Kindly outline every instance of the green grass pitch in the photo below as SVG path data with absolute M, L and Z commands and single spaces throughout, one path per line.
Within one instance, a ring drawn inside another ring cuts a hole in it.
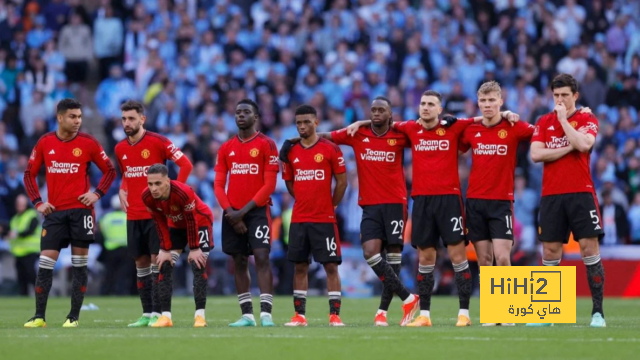
M 88 297 L 84 302 L 97 304 L 99 311 L 82 311 L 79 329 L 60 328 L 69 309 L 69 298 L 54 298 L 49 301 L 46 329 L 24 329 L 21 325 L 33 315 L 33 299 L 0 298 L 0 359 L 12 360 L 25 359 L 84 359 L 88 360 L 163 359 L 379 359 L 513 359 L 517 360 L 534 359 L 637 359 L 640 353 L 640 300 L 605 299 L 605 310 L 608 328 L 595 330 L 589 327 L 591 299 L 578 299 L 577 324 L 557 325 L 551 328 L 501 327 L 480 327 L 477 298 L 472 298 L 472 327 L 456 329 L 457 297 L 435 297 L 432 302 L 432 328 L 401 328 L 398 324 L 401 314 L 398 298 L 394 299 L 389 316 L 390 326 L 386 328 L 373 328 L 372 322 L 378 303 L 378 299 L 343 299 L 342 316 L 347 328 L 329 328 L 328 323 L 328 303 L 325 297 L 309 298 L 307 305 L 308 328 L 286 328 L 282 326 L 293 314 L 291 297 L 276 297 L 274 304 L 274 320 L 279 327 L 230 329 L 226 325 L 240 317 L 236 297 L 209 297 L 207 305 L 208 328 L 192 329 L 193 303 L 192 298 L 174 298 L 173 303 L 174 329 L 130 329 L 125 326 L 141 314 L 138 298 L 108 298 Z M 258 315 L 258 299 L 254 298 L 254 309 Z

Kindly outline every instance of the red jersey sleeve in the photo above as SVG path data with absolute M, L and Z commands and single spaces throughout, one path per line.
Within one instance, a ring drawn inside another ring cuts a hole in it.
M 414 121 L 404 121 L 400 122 L 393 122 L 392 124 L 392 128 L 397 131 L 407 136 L 409 132 L 412 127 L 412 126 L 416 124 Z
M 473 118 L 469 118 L 465 119 L 459 119 L 450 127 L 452 131 L 454 131 L 462 135 L 469 126 L 475 123 L 475 119 Z
M 341 174 L 346 172 L 345 160 L 343 156 L 343 154 L 339 147 L 335 146 L 335 152 L 332 154 L 331 161 L 332 170 L 333 174 Z
M 282 179 L 286 181 L 293 181 L 293 170 L 290 164 L 288 163 L 281 162 L 282 166 Z
M 178 175 L 177 180 L 182 183 L 186 183 L 191 172 L 193 168 L 193 165 L 189 159 L 183 154 L 181 150 L 172 143 L 168 138 L 162 137 L 162 141 L 165 153 L 166 158 L 174 162 L 178 165 L 180 169 Z
M 581 116 L 575 129 L 587 128 L 587 134 L 591 134 L 596 138 L 599 131 L 599 123 L 597 118 L 592 114 L 586 114 Z
M 101 198 L 107 193 L 116 176 L 116 171 L 111 161 L 105 152 L 100 144 L 95 139 L 91 139 L 94 141 L 94 148 L 91 154 L 92 161 L 96 164 L 103 174 L 101 179 L 95 191 Z
M 263 145 L 263 150 L 266 155 L 264 159 L 264 166 L 265 172 L 279 172 L 278 157 L 278 150 L 276 145 L 274 141 L 268 138 Z
M 121 174 L 122 174 L 122 178 L 121 182 L 120 189 L 126 191 L 128 190 L 128 185 L 126 179 L 124 175 L 125 172 L 124 167 L 121 160 L 122 156 L 121 147 L 117 146 L 116 147 L 114 153 L 115 153 L 116 159 L 117 164 Z
M 179 187 L 175 189 L 179 199 L 177 205 L 182 206 L 186 225 L 188 245 L 190 249 L 195 249 L 199 248 L 198 232 L 198 228 L 196 216 L 196 198 L 194 191 L 189 187 L 185 186 L 183 187 Z
M 265 170 L 263 175 L 264 177 L 262 186 L 254 196 L 252 200 L 259 206 L 268 202 L 269 199 L 275 190 L 277 177 L 277 172 L 279 171 L 278 158 L 278 152 L 277 147 L 271 139 L 264 142 L 263 149 L 265 154 L 263 167 Z
M 36 208 L 42 201 L 37 182 L 37 177 L 44 160 L 42 150 L 42 137 L 32 150 L 23 178 L 25 188 L 29 197 L 33 204 Z
M 460 152 L 465 153 L 469 150 L 471 146 L 470 141 L 468 138 L 469 134 L 469 132 L 465 130 L 461 135 L 459 140 L 458 149 Z
M 347 145 L 351 146 L 354 139 L 354 137 L 347 134 L 346 128 L 335 131 L 330 132 L 332 142 L 339 145 Z
M 167 219 L 165 215 L 160 211 L 157 210 L 152 196 L 149 190 L 147 188 L 142 194 L 142 199 L 147 209 L 151 214 L 155 224 L 157 232 L 160 242 L 160 246 L 162 250 L 169 251 L 171 250 L 171 244 Z
M 545 141 L 545 133 L 546 129 L 544 123 L 547 117 L 543 117 L 539 119 L 534 128 L 533 133 L 531 140 L 531 143 L 536 142 L 540 142 L 544 143 Z
M 220 148 L 217 155 L 216 159 L 216 163 L 214 169 L 215 173 L 214 186 L 214 193 L 219 204 L 223 210 L 231 207 L 230 202 L 226 193 L 226 183 L 227 179 L 228 171 L 226 160 L 226 146 L 223 144 Z
M 518 138 L 520 141 L 525 140 L 530 140 L 532 137 L 535 130 L 535 126 L 526 122 L 522 121 L 518 121 L 515 125 L 516 128 L 518 132 Z

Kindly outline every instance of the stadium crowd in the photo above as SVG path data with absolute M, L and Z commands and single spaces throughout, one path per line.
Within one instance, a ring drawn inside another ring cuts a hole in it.
M 600 132 L 592 156 L 592 173 L 601 204 L 605 235 L 601 245 L 640 244 L 640 46 L 640 3 L 615 0 L 421 0 L 259 0 L 96 0 L 0 0 L 0 228 L 5 250 L 16 234 L 10 231 L 10 220 L 16 213 L 16 198 L 25 192 L 21 179 L 31 150 L 41 135 L 55 129 L 55 104 L 64 97 L 76 97 L 85 104 L 83 129 L 100 139 L 109 155 L 125 134 L 121 125 L 119 104 L 130 98 L 145 102 L 148 120 L 144 127 L 167 136 L 194 162 L 194 169 L 188 182 L 215 213 L 214 238 L 219 251 L 221 211 L 213 191 L 214 163 L 219 146 L 236 132 L 234 117 L 236 103 L 243 98 L 255 99 L 260 106 L 261 130 L 280 146 L 285 139 L 297 136 L 292 108 L 301 103 L 311 104 L 319 111 L 320 131 L 330 131 L 367 117 L 371 98 L 382 95 L 392 100 L 395 121 L 416 119 L 420 94 L 430 88 L 443 94 L 445 111 L 459 117 L 477 116 L 476 91 L 484 80 L 499 80 L 506 108 L 521 115 L 522 120 L 532 123 L 554 107 L 549 84 L 555 73 L 569 73 L 580 81 L 580 105 L 590 107 L 600 120 Z M 528 155 L 528 144 L 522 144 L 516 172 L 515 210 L 516 245 L 514 265 L 536 262 L 537 207 L 542 179 L 542 164 L 533 164 Z M 337 210 L 344 246 L 359 245 L 360 209 L 357 204 L 358 187 L 352 150 L 343 148 L 347 160 L 349 183 L 347 194 Z M 279 179 L 271 212 L 277 217 L 290 209 L 292 200 Z M 284 269 L 288 266 L 280 250 L 286 243 L 286 231 L 274 231 L 274 264 Z M 119 181 L 97 205 L 98 217 L 112 210 L 111 198 L 117 195 Z M 363 278 L 373 276 L 360 258 L 346 269 Z M 471 158 L 466 154 L 459 170 L 464 194 Z M 409 164 L 405 169 L 408 188 L 414 175 Z M 227 257 L 210 260 L 224 269 Z M 411 273 L 416 259 L 404 262 Z M 408 245 L 405 250 L 408 259 L 415 255 Z M 95 169 L 94 186 L 101 176 Z

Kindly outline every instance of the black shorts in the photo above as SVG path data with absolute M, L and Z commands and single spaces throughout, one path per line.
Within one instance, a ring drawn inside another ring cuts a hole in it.
M 188 243 L 187 230 L 185 229 L 169 228 L 170 237 L 172 246 L 171 245 L 171 250 L 183 250 L 187 247 Z M 213 235 L 211 226 L 204 226 L 198 228 L 198 235 L 199 246 L 202 252 L 209 253 L 213 248 Z
M 466 227 L 468 230 L 467 237 L 471 242 L 485 240 L 502 239 L 513 240 L 513 202 L 508 200 L 469 199 L 467 199 L 465 208 L 466 214 Z
M 540 210 L 539 227 L 538 232 L 540 241 L 545 242 L 559 242 L 568 243 L 570 233 L 572 232 L 575 240 L 586 238 L 597 238 L 601 239 L 604 235 L 598 202 L 594 194 L 590 193 L 572 193 L 566 194 L 543 196 L 540 202 Z
M 462 200 L 459 195 L 432 195 L 430 196 L 418 196 L 414 197 L 412 213 L 412 229 L 411 242 L 413 247 L 438 247 L 441 237 L 445 246 L 455 245 L 463 241 L 467 244 L 465 233 L 465 227 Z
M 406 204 L 381 204 L 379 205 L 369 205 L 363 206 L 363 214 L 360 228 L 361 236 L 361 242 L 364 242 L 375 239 L 381 239 L 383 242 L 383 246 L 392 245 L 398 245 L 402 246 L 404 242 L 403 238 L 404 226 L 406 219 Z
M 41 250 L 54 250 L 58 251 L 69 246 L 83 248 L 87 248 L 94 242 L 95 218 L 93 210 L 86 208 L 73 209 L 56 211 L 45 217 L 42 227 L 41 242 Z
M 223 218 L 226 212 L 223 213 L 222 230 L 222 249 L 225 254 L 232 255 L 240 254 L 249 256 L 253 254 L 253 249 L 258 249 L 262 248 L 270 250 L 271 228 L 271 216 L 269 206 L 254 209 L 247 213 L 243 219 L 247 229 L 247 234 L 237 234 L 231 224 Z
M 127 220 L 127 243 L 129 255 L 135 258 L 145 255 L 157 255 L 160 247 L 160 243 L 154 220 L 150 219 L 146 220 Z
M 291 223 L 289 231 L 288 259 L 293 262 L 310 262 L 310 257 L 312 253 L 315 261 L 319 263 L 334 263 L 341 264 L 342 260 L 341 253 L 341 247 L 337 225 L 334 223 Z

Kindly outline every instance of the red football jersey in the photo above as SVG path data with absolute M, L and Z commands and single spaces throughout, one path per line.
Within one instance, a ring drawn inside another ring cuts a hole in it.
M 265 172 L 279 172 L 278 157 L 278 151 L 274 141 L 262 133 L 256 133 L 253 137 L 244 141 L 236 136 L 224 143 L 220 148 L 217 157 L 215 168 L 215 173 L 229 174 L 227 194 L 231 206 L 235 209 L 240 209 L 252 200 L 265 183 Z M 270 198 L 263 203 L 257 204 L 258 208 L 270 204 Z
M 353 137 L 348 135 L 345 128 L 331 133 L 332 141 L 339 145 L 348 145 L 353 148 L 356 158 L 359 186 L 359 195 L 358 202 L 359 206 L 384 204 L 407 203 L 407 192 L 403 166 L 403 160 L 404 148 L 408 143 L 406 136 L 392 129 L 381 135 L 377 135 L 370 127 L 361 127 Z
M 162 250 L 171 250 L 171 242 L 169 232 L 169 221 L 170 219 L 172 228 L 183 229 L 187 229 L 188 243 L 190 249 L 198 248 L 199 244 L 198 233 L 198 227 L 210 227 L 213 223 L 213 216 L 211 210 L 202 201 L 189 186 L 171 179 L 169 199 L 163 200 L 157 200 L 153 198 L 148 188 L 143 191 L 141 198 L 143 203 L 151 214 L 156 225 Z
M 75 137 L 69 140 L 62 140 L 53 132 L 49 132 L 41 137 L 32 152 L 24 176 L 24 185 L 31 200 L 36 207 L 42 201 L 36 179 L 42 165 L 46 167 L 46 179 L 48 191 L 48 202 L 54 206 L 56 210 L 63 210 L 87 207 L 79 201 L 78 197 L 90 191 L 89 170 L 89 165 L 92 161 L 99 167 L 103 174 L 102 178 L 95 191 L 101 198 L 108 191 L 116 176 L 116 172 L 110 160 L 97 140 L 93 137 L 87 134 L 79 132 Z
M 131 143 L 127 138 L 118 143 L 115 148 L 115 153 L 119 167 L 123 177 L 123 181 L 127 181 L 128 194 L 132 194 L 126 198 L 129 205 L 127 212 L 127 220 L 140 220 L 151 219 L 151 215 L 146 209 L 141 197 L 136 194 L 141 194 L 147 186 L 147 171 L 150 166 L 157 163 L 166 164 L 167 160 L 177 161 L 183 157 L 183 153 L 169 140 L 165 137 L 159 134 L 145 130 L 143 136 L 135 143 Z
M 591 193 L 595 191 L 590 169 L 590 152 L 584 153 L 575 150 L 554 162 L 544 162 L 543 173 L 542 196 L 570 193 L 589 192 Z M 536 125 L 531 142 L 543 142 L 546 148 L 555 149 L 569 146 L 569 142 L 555 112 L 551 112 L 540 118 Z M 596 138 L 599 128 L 597 117 L 587 113 L 576 112 L 567 119 L 572 127 L 578 129 L 585 128 Z
M 458 152 L 459 138 L 464 130 L 473 123 L 473 119 L 460 119 L 450 127 L 445 127 L 439 124 L 435 127 L 428 130 L 415 121 L 406 121 L 394 123 L 394 128 L 408 137 L 412 148 L 413 180 L 411 196 L 447 195 L 451 194 L 460 195 L 460 185 L 458 171 Z
M 283 163 L 282 179 L 286 181 L 293 181 L 293 186 L 295 198 L 291 222 L 296 223 L 306 222 L 327 223 L 332 223 L 336 221 L 332 197 L 332 174 L 341 174 L 346 171 L 345 162 L 341 151 L 338 146 L 327 140 L 320 138 L 317 143 L 307 148 L 298 143 L 294 145 L 288 155 L 289 163 Z
M 519 121 L 512 126 L 506 119 L 494 126 L 488 128 L 481 123 L 475 123 L 466 129 L 461 140 L 461 150 L 465 152 L 470 148 L 472 149 L 472 164 L 467 192 L 467 198 L 497 200 L 514 200 L 513 194 L 514 190 L 514 175 L 517 158 L 517 149 L 520 142 L 531 138 L 534 130 L 534 126 L 525 122 Z

